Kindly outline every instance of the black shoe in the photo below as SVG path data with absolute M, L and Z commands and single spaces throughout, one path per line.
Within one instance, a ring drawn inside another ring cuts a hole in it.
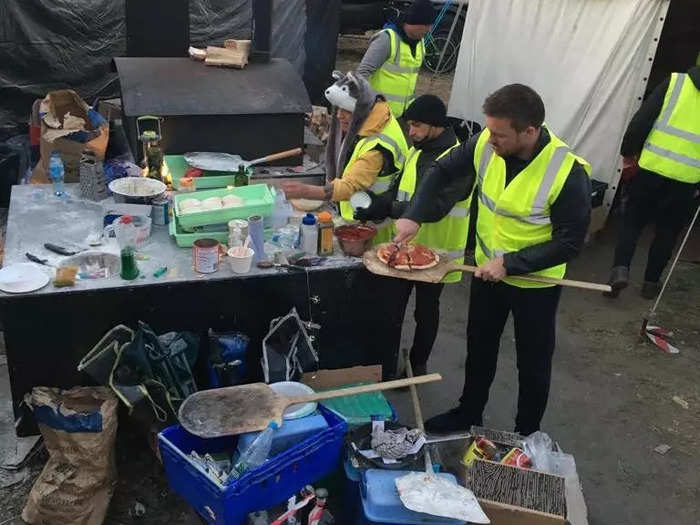
M 603 292 L 604 297 L 617 298 L 621 291 L 628 286 L 629 278 L 629 268 L 624 266 L 617 266 L 612 268 L 611 275 L 609 283 L 612 288 L 611 292 Z
M 655 299 L 660 292 L 661 288 L 661 284 L 659 282 L 655 282 L 645 281 L 641 289 L 641 296 L 647 300 L 651 300 Z
M 433 417 L 427 420 L 424 425 L 427 433 L 432 434 L 449 434 L 467 431 L 470 429 L 473 423 L 468 417 L 463 407 L 459 406 L 447 412 Z

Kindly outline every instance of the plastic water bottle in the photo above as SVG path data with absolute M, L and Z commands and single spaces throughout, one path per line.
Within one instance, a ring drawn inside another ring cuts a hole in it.
M 60 197 L 65 196 L 64 183 L 64 166 L 62 161 L 58 152 L 54 151 L 51 155 L 50 160 L 49 175 L 52 182 L 54 195 Z
M 308 212 L 304 217 L 300 228 L 301 242 L 301 248 L 307 255 L 316 255 L 318 251 L 318 227 L 316 219 L 314 215 Z
M 247 449 L 242 453 L 234 465 L 231 472 L 232 477 L 237 478 L 241 476 L 247 471 L 255 468 L 263 464 L 269 456 L 273 440 L 273 436 L 274 432 L 278 427 L 275 422 L 271 422 L 267 429 L 260 433 Z

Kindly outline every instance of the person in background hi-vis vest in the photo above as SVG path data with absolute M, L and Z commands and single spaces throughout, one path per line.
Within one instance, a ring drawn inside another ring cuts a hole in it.
M 403 167 L 409 149 L 400 127 L 382 96 L 374 91 L 365 80 L 349 73 L 326 90 L 326 97 L 337 110 L 332 120 L 326 153 L 326 176 L 328 183 L 323 187 L 291 181 L 283 184 L 283 189 L 287 198 L 301 198 L 321 200 L 331 200 L 339 203 L 341 216 L 348 221 L 353 221 L 353 211 L 348 201 L 353 193 L 367 189 L 380 194 L 388 190 Z M 392 221 L 383 221 L 375 225 L 379 231 L 374 243 L 388 242 L 393 237 Z
M 675 73 L 655 88 L 636 113 L 629 124 L 621 146 L 622 164 L 634 170 L 638 163 L 638 171 L 629 182 L 627 188 L 628 199 L 624 206 L 622 225 L 619 230 L 610 281 L 613 291 L 603 294 L 615 298 L 628 285 L 630 264 L 641 232 L 648 223 L 654 221 L 656 226 L 655 236 L 649 251 L 641 294 L 645 299 L 654 299 L 660 291 L 660 278 L 670 258 L 678 236 L 688 221 L 694 199 L 700 186 L 700 66 L 694 66 L 686 73 Z
M 370 194 L 372 201 L 370 207 L 356 209 L 355 218 L 359 220 L 379 220 L 389 217 L 397 219 L 403 214 L 423 177 L 434 161 L 445 155 L 460 143 L 448 121 L 445 104 L 435 95 L 422 95 L 414 100 L 404 114 L 413 146 L 409 152 L 403 172 L 390 191 L 380 195 Z M 455 272 L 447 275 L 442 283 L 428 283 L 402 280 L 404 287 L 395 299 L 405 311 L 411 292 L 415 286 L 416 293 L 414 317 L 416 324 L 410 355 L 414 375 L 427 374 L 427 363 L 438 332 L 440 315 L 440 296 L 446 282 L 452 283 L 461 281 L 461 272 Z M 466 199 L 457 202 L 443 219 L 435 223 L 422 225 L 414 241 L 437 251 L 442 255 L 462 262 L 468 235 L 470 204 L 470 194 Z M 396 335 L 396 347 L 400 345 L 400 329 Z
M 387 28 L 374 35 L 357 71 L 358 74 L 369 81 L 373 88 L 384 95 L 395 117 L 401 117 L 413 98 L 419 74 L 425 55 L 425 46 L 422 40 L 430 30 L 435 16 L 434 8 L 430 0 L 415 0 L 403 18 L 397 22 L 397 29 Z
M 578 254 L 583 244 L 590 219 L 591 202 L 590 165 L 578 156 L 544 124 L 545 109 L 541 97 L 528 86 L 513 83 L 492 93 L 484 102 L 486 129 L 435 162 L 428 172 L 403 216 L 397 221 L 395 242 L 405 242 L 417 234 L 422 223 L 441 221 L 456 204 L 469 196 L 474 188 L 474 199 L 478 199 L 478 215 L 476 221 L 476 260 L 478 267 L 471 281 L 467 331 L 467 353 L 464 388 L 459 406 L 426 422 L 427 432 L 448 433 L 465 430 L 483 423 L 483 412 L 496 371 L 500 340 L 508 315 L 513 313 L 519 389 L 515 430 L 526 435 L 539 429 L 548 399 L 555 339 L 555 320 L 562 287 L 519 280 L 517 276 L 527 273 L 558 278 L 564 276 L 567 262 Z

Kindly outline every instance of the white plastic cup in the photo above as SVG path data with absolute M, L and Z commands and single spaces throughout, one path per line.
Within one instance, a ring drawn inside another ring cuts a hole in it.
M 251 268 L 254 252 L 252 248 L 235 247 L 229 249 L 227 253 L 232 272 L 238 274 L 244 274 L 249 272 Z

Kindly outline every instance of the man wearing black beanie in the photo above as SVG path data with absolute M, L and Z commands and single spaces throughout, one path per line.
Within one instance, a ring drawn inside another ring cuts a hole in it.
M 419 71 L 425 55 L 425 47 L 422 39 L 430 30 L 435 17 L 434 9 L 430 0 L 415 0 L 397 23 L 397 29 L 386 28 L 374 35 L 360 65 L 356 68 L 358 74 L 368 80 L 374 89 L 384 95 L 395 117 L 400 118 L 413 99 Z
M 379 195 L 369 192 L 372 202 L 368 208 L 356 208 L 355 215 L 356 220 L 381 220 L 387 217 L 400 218 L 406 210 L 422 178 L 434 161 L 447 153 L 459 143 L 454 131 L 449 124 L 444 103 L 435 95 L 424 95 L 415 99 L 403 114 L 408 126 L 408 133 L 414 145 L 409 151 L 401 177 L 397 178 L 389 191 Z M 399 296 L 391 298 L 405 310 L 412 288 L 416 288 L 416 305 L 414 315 L 416 324 L 410 358 L 414 374 L 421 375 L 426 373 L 428 359 L 438 332 L 440 312 L 440 298 L 445 282 L 460 282 L 462 273 L 455 272 L 450 274 L 440 283 L 406 281 Z M 422 225 L 415 241 L 462 263 L 468 234 L 470 203 L 471 195 L 456 203 L 450 212 L 440 222 Z M 391 350 L 395 352 L 400 344 L 400 332 L 393 337 Z

